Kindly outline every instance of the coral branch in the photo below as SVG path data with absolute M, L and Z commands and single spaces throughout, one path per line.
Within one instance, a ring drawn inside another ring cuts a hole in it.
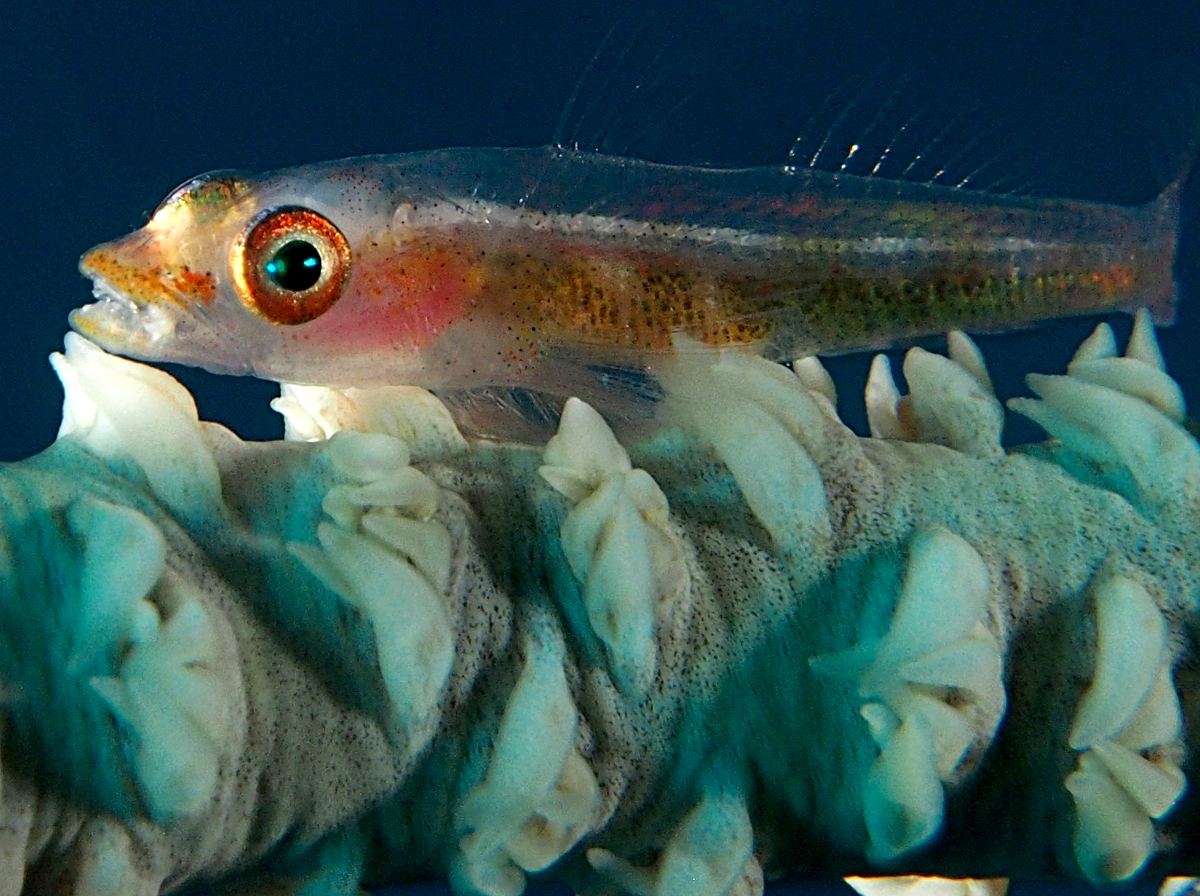
M 1142 315 L 1123 357 L 1105 326 L 1081 347 L 1065 375 L 1029 378 L 1038 398 L 1010 402 L 1054 437 L 1006 454 L 1000 443 L 1003 413 L 978 350 L 963 334 L 951 334 L 948 359 L 913 349 L 903 367 L 912 394 L 902 396 L 880 361 L 866 390 L 872 438 L 857 438 L 837 417 L 834 384 L 815 359 L 797 360 L 794 372 L 749 355 L 681 343 L 679 367 L 663 371 L 665 432 L 642 444 L 622 445 L 597 411 L 573 399 L 546 447 L 467 443 L 437 400 L 417 390 L 289 387 L 276 406 L 288 416 L 288 442 L 252 444 L 198 418 L 190 396 L 165 373 L 109 356 L 74 335 L 54 361 L 67 393 L 61 437 L 42 454 L 0 470 L 0 669 L 5 711 L 0 843 L 5 892 L 160 893 L 202 881 L 354 896 L 361 884 L 442 875 L 458 893 L 517 896 L 532 875 L 557 875 L 583 896 L 756 896 L 766 876 L 792 868 L 813 877 L 914 874 L 989 878 L 936 884 L 958 893 L 1003 890 L 1001 875 L 1114 880 L 1198 871 L 1185 760 L 1194 732 L 1195 600 L 1200 591 L 1200 447 L 1183 425 L 1183 401 Z M 855 881 L 863 893 L 907 888 L 900 879 Z

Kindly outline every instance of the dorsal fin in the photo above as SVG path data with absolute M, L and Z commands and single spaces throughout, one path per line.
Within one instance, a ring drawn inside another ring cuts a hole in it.
M 680 78 L 681 68 L 673 57 L 682 44 L 679 32 L 669 29 L 660 15 L 652 9 L 627 14 L 612 25 L 583 69 L 559 117 L 552 139 L 553 144 L 562 148 L 643 157 L 642 149 L 655 129 L 665 128 L 686 102 L 690 90 Z
M 692 11 L 674 20 L 652 10 L 624 15 L 613 24 L 583 68 L 557 122 L 551 142 L 562 148 L 628 156 L 667 163 L 735 167 L 772 164 L 985 190 L 1007 194 L 1031 192 L 1031 166 L 1013 162 L 1025 154 L 1012 129 L 998 123 L 982 101 L 965 99 L 886 62 L 868 72 L 821 79 L 830 86 L 822 99 L 803 66 L 803 48 L 818 36 L 806 33 L 818 25 L 800 23 L 800 32 L 784 40 L 761 22 L 709 12 Z M 745 118 L 749 99 L 761 104 L 763 96 L 777 99 L 777 107 L 757 114 L 751 128 Z

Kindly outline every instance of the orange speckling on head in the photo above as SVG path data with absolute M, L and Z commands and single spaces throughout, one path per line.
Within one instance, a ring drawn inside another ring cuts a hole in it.
M 193 271 L 185 265 L 176 269 L 167 269 L 163 274 L 164 279 L 168 279 L 179 293 L 207 305 L 212 303 L 216 296 L 216 287 L 214 279 L 211 275 Z
M 81 261 L 81 268 L 90 275 L 99 276 L 135 301 L 146 305 L 165 301 L 180 305 L 197 302 L 207 305 L 215 299 L 217 293 L 215 279 L 211 274 L 193 271 L 186 266 L 159 264 L 148 266 L 120 258 L 102 245 L 87 253 Z

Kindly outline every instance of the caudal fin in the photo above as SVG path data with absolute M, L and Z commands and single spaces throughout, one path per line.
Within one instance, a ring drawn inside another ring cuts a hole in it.
M 1177 174 L 1159 195 L 1146 206 L 1148 214 L 1148 247 L 1171 267 L 1171 276 L 1163 278 L 1163 288 L 1155 294 L 1139 296 L 1139 303 L 1150 310 L 1156 326 L 1168 326 L 1174 322 L 1178 302 L 1180 270 L 1179 251 L 1181 228 L 1181 196 L 1194 168 L 1197 152 L 1193 149 L 1187 155 Z

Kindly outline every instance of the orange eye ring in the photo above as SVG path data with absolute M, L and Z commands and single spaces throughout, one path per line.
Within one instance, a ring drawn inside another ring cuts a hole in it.
M 345 237 L 331 221 L 312 210 L 295 206 L 285 206 L 265 211 L 254 218 L 234 247 L 231 258 L 232 274 L 240 298 L 251 312 L 275 324 L 298 325 L 318 318 L 336 303 L 344 291 L 351 269 L 351 252 Z

